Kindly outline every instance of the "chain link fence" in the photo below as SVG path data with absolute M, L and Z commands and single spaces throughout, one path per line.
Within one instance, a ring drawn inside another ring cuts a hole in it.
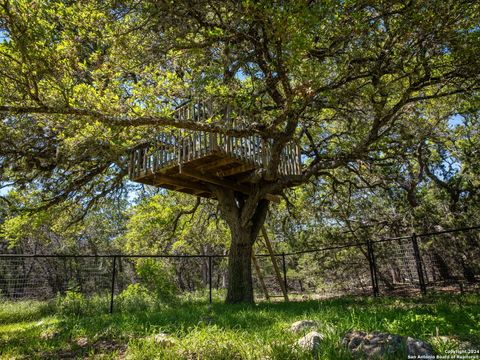
M 345 295 L 406 295 L 431 291 L 479 292 L 480 288 L 480 227 L 474 227 L 377 240 L 278 254 L 256 254 L 253 259 L 254 288 L 256 298 L 269 300 L 284 299 L 284 288 L 290 300 L 317 299 Z M 115 304 L 115 296 L 120 294 L 132 284 L 142 284 L 148 287 L 161 290 L 162 294 L 173 293 L 177 295 L 201 297 L 210 302 L 223 296 L 227 285 L 227 269 L 228 255 L 86 255 L 25 254 L 0 253 L 0 300 L 36 299 L 47 300 L 70 291 L 76 291 L 86 296 L 101 295 L 108 298 L 109 310 L 113 311 Z M 275 269 L 272 258 L 278 263 Z

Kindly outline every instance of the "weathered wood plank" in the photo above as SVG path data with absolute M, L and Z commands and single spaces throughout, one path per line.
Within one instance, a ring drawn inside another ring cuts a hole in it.
M 165 133 L 161 133 L 156 136 L 154 142 L 137 147 L 131 150 L 128 165 L 129 177 L 135 180 L 147 177 L 151 174 L 168 173 L 173 175 L 186 165 L 196 168 L 200 173 L 211 170 L 221 170 L 218 174 L 225 176 L 233 176 L 257 168 L 268 168 L 271 155 L 271 149 L 270 142 L 256 135 L 247 137 L 237 137 L 197 131 L 180 130 L 180 134 L 176 136 Z M 231 124 L 241 121 L 242 113 L 231 109 L 229 105 L 216 107 L 211 99 L 196 103 L 188 102 L 177 109 L 174 116 L 179 120 L 201 120 L 222 114 L 226 123 Z M 282 152 L 278 169 L 279 173 L 285 175 L 302 173 L 300 148 L 295 144 L 288 144 Z M 235 162 L 240 165 L 229 169 L 221 169 Z M 212 162 L 211 154 L 215 154 L 215 161 Z M 222 153 L 225 154 L 225 159 L 219 159 Z
M 166 184 L 180 187 L 187 188 L 202 192 L 209 192 L 209 189 L 204 185 L 200 183 L 188 180 L 184 178 L 173 177 L 166 175 L 155 175 L 152 182 L 152 185 L 159 186 Z
M 255 166 L 250 163 L 245 163 L 247 164 L 242 164 L 239 166 L 235 167 L 225 170 L 219 170 L 216 172 L 217 176 L 225 177 L 232 176 L 234 175 L 243 173 L 255 169 Z
M 199 166 L 199 171 L 203 172 L 209 170 L 216 169 L 223 166 L 232 164 L 233 163 L 237 163 L 239 162 L 235 159 L 230 157 L 226 157 L 215 160 L 211 162 L 209 162 L 204 165 Z
M 257 259 L 254 253 L 252 252 L 251 258 L 252 256 L 252 261 L 254 265 L 261 287 L 265 296 L 266 300 L 269 300 L 269 296 L 267 288 L 265 284 L 264 279 L 261 272 L 260 267 L 258 263 Z
M 242 185 L 231 180 L 226 179 L 222 179 L 208 175 L 202 174 L 196 170 L 188 167 L 182 168 L 182 173 L 188 176 L 196 179 L 202 181 L 220 186 L 241 192 L 247 195 L 251 193 L 249 186 Z M 278 203 L 280 202 L 280 198 L 278 196 L 270 194 L 266 194 L 265 197 L 267 200 Z

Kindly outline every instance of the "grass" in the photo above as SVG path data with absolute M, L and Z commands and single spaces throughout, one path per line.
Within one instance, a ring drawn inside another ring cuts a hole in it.
M 343 298 L 328 300 L 285 303 L 261 303 L 253 306 L 239 305 L 225 305 L 220 302 L 210 305 L 200 300 L 190 299 L 186 302 L 181 300 L 168 304 L 151 303 L 147 306 L 139 301 L 131 303 L 119 301 L 116 312 L 112 315 L 107 314 L 108 298 L 104 296 L 88 300 L 80 299 L 72 306 L 70 299 L 47 303 L 35 301 L 15 302 L 0 302 L 0 358 L 5 359 L 99 358 L 106 359 L 126 358 L 131 359 L 311 359 L 312 355 L 301 351 L 294 346 L 300 335 L 291 334 L 288 330 L 290 324 L 300 319 L 313 319 L 319 322 L 319 329 L 325 336 L 320 349 L 319 359 L 352 359 L 341 343 L 342 336 L 349 330 L 384 331 L 422 339 L 432 344 L 437 352 L 441 353 L 458 347 L 461 342 L 469 341 L 473 349 L 480 349 L 480 295 L 444 295 L 437 294 L 422 298 L 397 299 L 393 298 Z M 155 342 L 155 334 L 167 333 L 171 340 L 164 343 Z M 450 337 L 445 339 L 436 335 Z

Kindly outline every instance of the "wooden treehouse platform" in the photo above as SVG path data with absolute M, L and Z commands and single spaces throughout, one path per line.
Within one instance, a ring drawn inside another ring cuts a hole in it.
M 250 193 L 249 175 L 256 170 L 265 169 L 269 164 L 271 153 L 269 142 L 257 136 L 237 137 L 220 134 L 196 131 L 185 131 L 182 136 L 176 136 L 165 133 L 158 134 L 154 141 L 140 145 L 130 150 L 129 176 L 132 181 L 204 197 L 213 197 L 206 184 L 215 184 L 247 194 Z M 300 152 L 298 146 L 289 143 L 283 150 L 278 170 L 281 175 L 300 175 L 302 170 Z M 177 119 L 194 120 L 212 117 L 212 105 L 208 103 L 201 104 L 187 104 L 176 110 Z M 225 116 L 228 122 L 228 112 Z

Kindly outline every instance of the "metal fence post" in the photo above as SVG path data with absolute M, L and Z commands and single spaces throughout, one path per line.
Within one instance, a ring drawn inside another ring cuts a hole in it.
M 113 256 L 112 278 L 111 284 L 111 288 L 110 307 L 110 314 L 112 314 L 113 313 L 114 299 L 115 281 L 116 275 L 116 262 L 117 256 Z
M 208 267 L 209 265 L 209 302 L 211 305 L 212 301 L 212 257 L 211 254 L 208 258 L 209 263 Z
M 412 243 L 417 271 L 418 272 L 419 284 L 422 295 L 426 295 L 427 290 L 423 271 L 422 262 L 418 245 L 417 236 L 414 232 L 411 237 Z
M 287 275 L 286 263 L 285 254 L 283 251 L 282 256 L 283 270 L 284 284 L 285 292 L 288 293 Z
M 368 238 L 367 243 L 368 258 L 370 269 L 371 275 L 371 279 L 373 296 L 376 297 L 379 295 L 379 290 L 377 274 L 376 263 L 375 259 L 374 250 L 371 242 Z
M 379 288 L 378 273 L 376 259 L 374 248 L 373 244 L 372 247 L 372 253 L 371 251 L 373 267 L 375 284 L 375 288 L 377 296 L 379 296 Z

